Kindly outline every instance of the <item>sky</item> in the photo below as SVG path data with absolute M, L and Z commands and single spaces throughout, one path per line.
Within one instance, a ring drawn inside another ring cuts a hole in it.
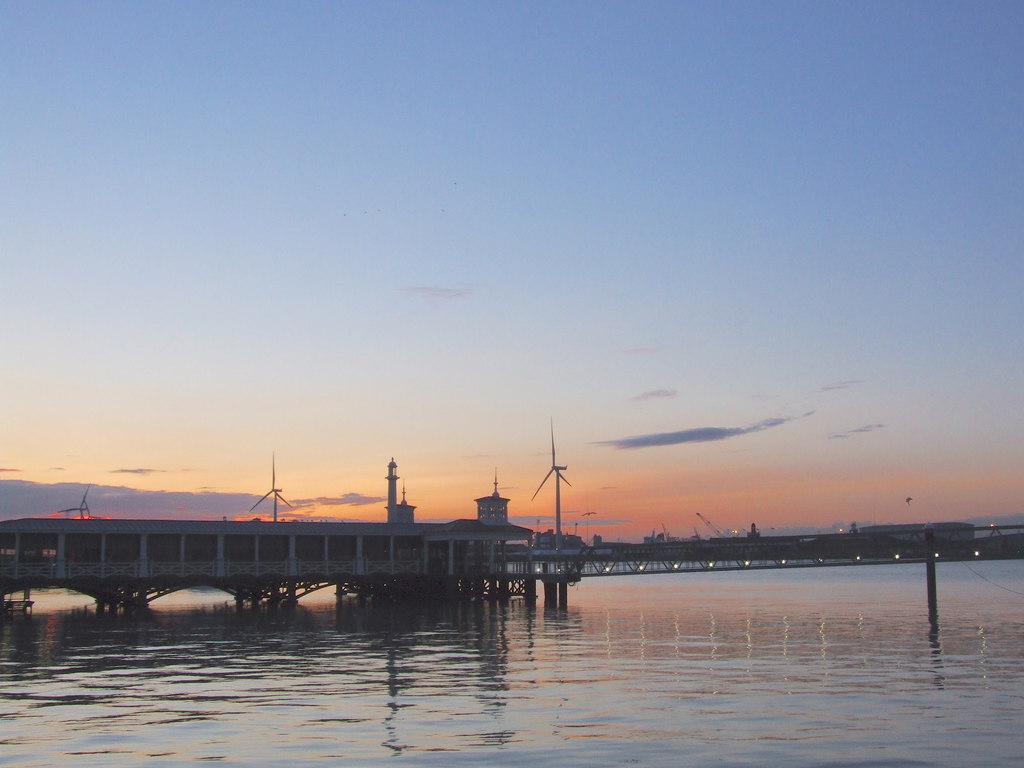
M 418 521 L 470 517 L 497 480 L 514 522 L 549 529 L 555 506 L 551 483 L 531 498 L 552 464 L 552 432 L 563 475 L 562 514 L 565 531 L 629 541 L 656 531 L 708 534 L 697 511 L 721 529 L 824 529 L 845 524 L 1024 516 L 1024 301 L 1024 6 L 1015 2 L 285 2 L 0 3 L 0 519 L 44 515 L 78 507 L 86 486 L 92 515 L 202 518 L 244 515 L 276 478 L 292 518 L 384 520 L 387 464 L 393 456 Z

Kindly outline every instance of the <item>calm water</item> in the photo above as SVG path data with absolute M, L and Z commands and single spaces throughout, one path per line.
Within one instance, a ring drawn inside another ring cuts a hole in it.
M 939 564 L 940 627 L 929 631 L 923 565 L 592 579 L 571 590 L 568 611 L 546 613 L 542 603 L 382 605 L 334 604 L 333 595 L 309 596 L 295 611 L 236 612 L 219 592 L 189 592 L 161 599 L 146 618 L 94 616 L 87 599 L 61 592 L 37 593 L 36 614 L 0 623 L 0 766 L 170 766 L 204 761 L 236 766 L 503 765 L 667 765 L 907 766 L 1021 765 L 1024 760 L 1024 562 Z

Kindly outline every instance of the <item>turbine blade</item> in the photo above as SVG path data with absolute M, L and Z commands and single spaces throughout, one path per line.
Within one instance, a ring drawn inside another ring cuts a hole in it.
M 547 480 L 555 470 L 552 468 L 545 476 L 541 483 L 538 487 L 534 494 L 531 498 L 531 501 L 535 499 L 539 492 L 546 482 Z
M 292 505 L 279 493 L 276 494 L 276 495 L 278 499 L 286 504 L 286 505 L 290 507 L 294 506 Z
M 556 465 L 555 454 L 555 444 L 553 432 L 553 420 L 552 418 L 550 427 L 551 431 L 551 437 L 552 459 L 552 466 Z
M 269 491 L 254 504 L 250 509 L 250 511 L 254 510 L 257 506 L 269 497 L 273 491 Z

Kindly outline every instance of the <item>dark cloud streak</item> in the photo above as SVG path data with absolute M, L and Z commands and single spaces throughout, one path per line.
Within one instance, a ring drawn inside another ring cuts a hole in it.
M 385 497 L 371 496 L 367 496 L 354 492 L 349 492 L 340 497 L 320 497 L 308 499 L 297 499 L 292 502 L 297 506 L 309 506 L 313 505 L 322 506 L 341 506 L 346 505 L 361 506 L 379 503 L 387 501 Z
M 632 449 L 704 442 L 714 442 L 763 431 L 785 424 L 798 418 L 802 418 L 812 415 L 812 411 L 797 417 L 780 417 L 767 419 L 748 426 L 726 428 L 720 427 L 708 427 L 688 429 L 675 432 L 649 434 L 599 442 L 595 444 L 621 449 Z
M 862 380 L 847 380 L 831 384 L 822 386 L 819 391 L 822 392 L 826 392 L 847 389 L 855 385 L 862 383 Z
M 842 433 L 833 433 L 828 435 L 828 439 L 845 439 L 855 434 L 866 433 L 885 428 L 886 425 L 881 423 L 862 426 Z
M 410 286 L 403 289 L 403 290 L 413 295 L 430 299 L 454 299 L 463 298 L 470 295 L 473 291 L 469 288 L 449 288 L 437 286 Z
M 657 389 L 659 390 L 652 390 L 630 398 L 631 401 L 644 401 L 654 399 L 661 399 L 674 398 L 678 396 L 678 392 L 675 390 Z

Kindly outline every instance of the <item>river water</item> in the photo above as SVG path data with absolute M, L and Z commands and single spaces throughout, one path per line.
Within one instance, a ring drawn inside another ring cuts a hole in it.
M 1024 561 L 938 564 L 939 631 L 928 620 L 923 564 L 588 579 L 570 590 L 567 610 L 546 611 L 543 602 L 376 604 L 318 594 L 305 597 L 295 610 L 236 610 L 222 592 L 195 591 L 163 597 L 144 617 L 96 616 L 86 598 L 59 591 L 35 593 L 36 612 L 0 622 L 0 766 L 169 766 L 213 762 L 228 766 L 374 766 L 384 764 L 455 766 L 783 765 L 791 766 L 1018 766 L 1024 763 Z

